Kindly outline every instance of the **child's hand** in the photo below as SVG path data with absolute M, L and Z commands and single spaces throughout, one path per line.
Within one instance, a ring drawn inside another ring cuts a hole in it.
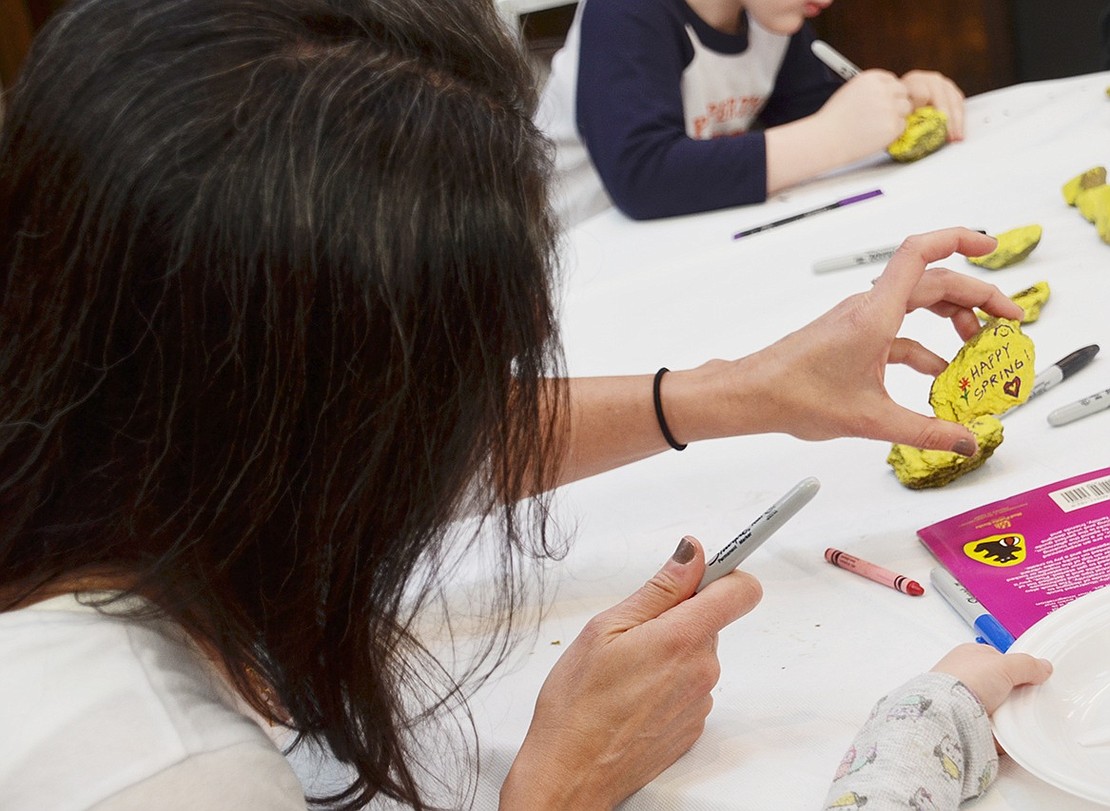
M 854 77 L 835 92 L 818 113 L 825 123 L 827 137 L 835 141 L 837 147 L 851 149 L 850 161 L 861 158 L 884 149 L 904 131 L 907 116 L 914 110 L 907 86 L 893 74 L 884 70 L 867 70 Z
M 1052 672 L 1052 666 L 1047 660 L 1035 658 L 1024 653 L 1004 654 L 985 644 L 967 643 L 957 647 L 944 657 L 932 668 L 933 672 L 947 673 L 956 677 L 980 699 L 989 714 L 994 712 L 1009 696 L 1015 687 L 1028 684 L 1042 684 Z
M 957 85 L 947 77 L 937 72 L 931 71 L 914 70 L 902 75 L 901 81 L 909 95 L 912 105 L 915 109 L 924 105 L 930 105 L 945 113 L 948 119 L 948 141 L 963 140 L 965 129 L 964 95 Z

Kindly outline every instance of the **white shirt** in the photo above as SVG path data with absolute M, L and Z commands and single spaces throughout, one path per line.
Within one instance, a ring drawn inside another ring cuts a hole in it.
M 197 650 L 178 627 L 166 622 L 141 623 L 111 616 L 83 605 L 71 593 L 0 615 L 0 801 L 4 808 L 44 811 L 127 811 L 131 809 L 172 809 L 305 811 L 303 788 L 283 755 L 212 665 Z

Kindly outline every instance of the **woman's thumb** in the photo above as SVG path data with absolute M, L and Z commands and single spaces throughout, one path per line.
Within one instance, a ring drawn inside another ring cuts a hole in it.
M 966 425 L 934 417 L 928 417 L 909 411 L 907 423 L 908 433 L 913 433 L 914 437 L 903 443 L 926 450 L 936 450 L 953 452 L 969 458 L 978 452 L 978 444 L 974 433 Z
M 659 571 L 638 590 L 616 607 L 616 611 L 628 625 L 638 625 L 655 618 L 684 601 L 693 595 L 705 570 L 704 551 L 699 541 L 687 535 L 679 543 L 675 551 Z

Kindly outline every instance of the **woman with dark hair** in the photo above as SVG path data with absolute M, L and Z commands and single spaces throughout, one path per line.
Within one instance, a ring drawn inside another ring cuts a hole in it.
M 964 336 L 977 327 L 973 307 L 1012 317 L 1017 309 L 995 287 L 924 265 L 953 251 L 985 252 L 991 239 L 959 230 L 910 239 L 874 288 L 759 354 L 670 374 L 661 389 L 671 433 L 665 439 L 653 408 L 651 377 L 564 380 L 550 294 L 555 235 L 548 207 L 548 148 L 531 124 L 532 88 L 520 53 L 487 2 L 456 0 L 74 0 L 41 33 L 12 95 L 0 143 L 0 653 L 0 792 L 14 808 L 304 808 L 303 790 L 265 731 L 282 729 L 326 746 L 352 769 L 350 785 L 316 801 L 352 810 L 379 796 L 427 808 L 425 782 L 437 776 L 413 754 L 420 723 L 464 704 L 466 692 L 503 658 L 528 597 L 529 559 L 558 556 L 563 546 L 545 530 L 551 488 L 697 439 L 774 430 L 814 439 L 848 434 L 975 453 L 968 431 L 901 409 L 885 395 L 881 370 L 892 361 L 935 374 L 944 361 L 896 334 L 906 311 L 924 306 L 952 319 Z M 705 564 L 700 544 L 686 538 L 657 575 L 628 600 L 596 618 L 570 647 L 543 688 L 532 727 L 502 792 L 505 808 L 614 806 L 673 762 L 700 734 L 717 674 L 716 632 L 759 602 L 759 583 L 739 571 L 693 595 Z M 445 598 L 461 554 L 489 543 L 496 563 L 487 646 L 458 674 L 422 646 L 414 623 Z M 872 383 L 845 392 L 835 383 L 846 374 Z M 774 386 L 786 374 L 807 388 Z

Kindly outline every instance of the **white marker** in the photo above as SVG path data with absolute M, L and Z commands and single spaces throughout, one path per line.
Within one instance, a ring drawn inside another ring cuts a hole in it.
M 821 273 L 849 268 L 887 261 L 893 257 L 899 246 L 893 245 L 860 253 L 821 260 L 814 263 L 813 268 L 814 273 Z
M 1075 402 L 1052 411 L 1047 418 L 1048 422 L 1054 426 L 1060 426 L 1097 412 L 1110 408 L 1110 389 L 1106 389 Z
M 821 40 L 815 40 L 811 46 L 812 53 L 835 73 L 845 80 L 849 80 L 861 72 L 860 68 L 855 65 L 825 42 Z
M 706 570 L 696 591 L 700 591 L 709 584 L 731 572 L 757 548 L 813 498 L 821 485 L 816 477 L 808 477 L 797 484 L 778 501 L 757 518 L 753 523 L 728 543 L 707 563 Z

